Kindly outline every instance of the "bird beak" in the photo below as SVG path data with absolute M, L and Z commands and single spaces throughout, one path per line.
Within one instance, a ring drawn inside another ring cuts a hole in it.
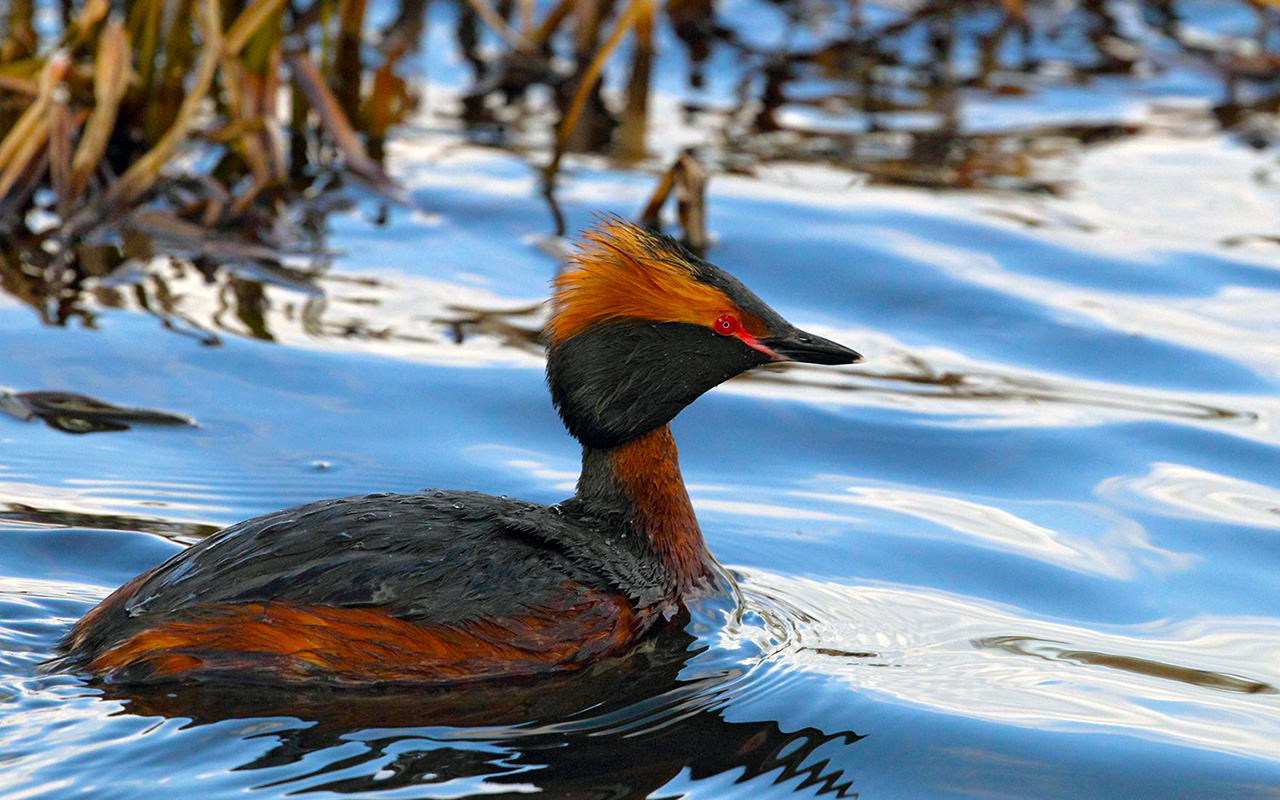
M 761 343 L 782 360 L 827 365 L 840 365 L 857 363 L 862 360 L 862 356 L 853 350 L 828 339 L 797 329 L 793 329 L 785 335 L 764 339 Z

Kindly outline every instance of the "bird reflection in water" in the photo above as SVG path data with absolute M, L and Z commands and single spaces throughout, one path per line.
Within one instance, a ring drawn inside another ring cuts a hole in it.
M 840 765 L 839 753 L 864 737 L 852 731 L 826 732 L 810 727 L 785 732 L 775 720 L 731 722 L 721 713 L 733 698 L 741 669 L 694 669 L 690 663 L 704 649 L 678 624 L 636 650 L 569 676 L 473 685 L 462 691 L 450 688 L 359 690 L 318 687 L 286 688 L 222 682 L 123 687 L 104 684 L 105 699 L 121 702 L 127 714 L 190 719 L 195 726 L 234 720 L 297 719 L 302 726 L 248 727 L 243 741 L 274 736 L 278 743 L 236 769 L 294 773 L 259 787 L 354 794 L 420 787 L 423 796 L 432 796 L 433 785 L 444 796 L 455 796 L 461 785 L 497 798 L 523 796 L 535 790 L 555 798 L 647 798 L 683 774 L 696 781 L 732 772 L 734 783 L 764 782 L 791 787 L 799 796 L 856 797 L 853 777 Z M 351 756 L 353 741 L 364 745 L 365 751 Z

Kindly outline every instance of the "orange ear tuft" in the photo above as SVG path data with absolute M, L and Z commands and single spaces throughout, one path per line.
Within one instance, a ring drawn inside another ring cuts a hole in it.
M 549 324 L 552 341 L 562 341 L 596 324 L 610 319 L 631 318 L 663 322 L 682 322 L 709 326 L 723 313 L 743 315 L 723 292 L 696 279 L 693 264 L 665 238 L 617 217 L 601 217 L 599 225 L 583 234 L 565 272 L 554 280 L 554 312 Z

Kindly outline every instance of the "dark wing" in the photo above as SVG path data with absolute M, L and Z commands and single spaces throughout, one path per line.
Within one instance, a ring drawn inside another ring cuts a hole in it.
M 429 492 L 410 495 L 381 494 L 322 501 L 281 511 L 233 525 L 188 548 L 109 598 L 74 629 L 66 642 L 72 651 L 89 655 L 108 644 L 195 609 L 266 603 L 335 608 L 376 608 L 401 620 L 460 628 L 473 621 L 513 618 L 546 608 L 570 586 L 583 590 L 622 593 L 640 609 L 659 604 L 670 583 L 660 563 L 645 551 L 635 534 L 612 532 L 606 521 L 567 515 L 561 509 L 468 492 Z

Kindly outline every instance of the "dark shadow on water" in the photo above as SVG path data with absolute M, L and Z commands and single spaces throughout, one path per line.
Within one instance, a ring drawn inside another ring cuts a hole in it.
M 244 741 L 274 738 L 277 744 L 235 768 L 235 772 L 298 767 L 298 773 L 256 786 L 302 793 L 324 791 L 356 795 L 413 786 L 424 787 L 469 779 L 484 780 L 487 797 L 523 797 L 534 788 L 553 798 L 645 798 L 685 772 L 693 781 L 733 772 L 735 784 L 762 780 L 813 796 L 856 797 L 853 778 L 832 757 L 864 737 L 852 731 L 824 732 L 811 727 L 786 732 L 774 721 L 730 722 L 722 711 L 733 698 L 740 669 L 704 670 L 695 678 L 680 673 L 701 650 L 679 624 L 667 632 L 628 655 L 570 675 L 533 681 L 477 684 L 440 689 L 399 688 L 370 691 L 316 687 L 301 689 L 215 683 L 135 688 L 105 685 L 105 699 L 122 702 L 125 714 L 189 719 L 194 727 L 230 720 L 296 719 L 305 725 L 254 726 Z M 354 740 L 366 746 L 363 753 L 325 758 L 324 751 L 348 748 Z

